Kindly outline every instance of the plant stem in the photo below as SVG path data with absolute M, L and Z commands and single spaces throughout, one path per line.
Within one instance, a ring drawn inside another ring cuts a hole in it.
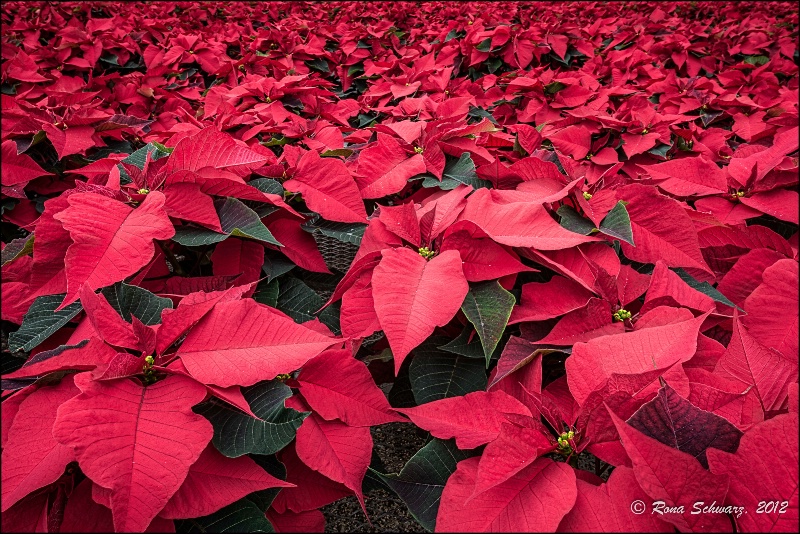
M 172 251 L 169 249 L 164 241 L 156 240 L 155 241 L 161 249 L 174 269 L 174 274 L 185 277 L 186 274 Z

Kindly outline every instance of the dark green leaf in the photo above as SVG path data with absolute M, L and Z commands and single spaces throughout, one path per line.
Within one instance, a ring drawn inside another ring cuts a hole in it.
M 682 268 L 677 268 L 672 270 L 674 270 L 678 276 L 692 288 L 706 295 L 715 301 L 719 302 L 731 307 L 737 307 L 740 311 L 744 311 L 736 305 L 710 284 L 707 282 L 701 282 L 695 279 Z
M 363 128 L 368 126 L 374 121 L 378 118 L 379 114 L 373 112 L 369 113 L 360 113 L 354 118 L 347 119 L 348 121 L 353 127 L 358 128 Z
M 487 377 L 483 362 L 477 359 L 453 354 L 437 348 L 435 341 L 424 343 L 414 351 L 414 356 L 409 368 L 409 376 L 415 400 L 418 405 L 450 397 L 462 396 L 475 391 L 485 390 L 487 383 Z
M 466 36 L 466 32 L 453 29 L 449 31 L 445 38 L 445 42 L 447 42 L 453 39 L 460 38 Z
M 482 41 L 477 45 L 475 47 L 478 51 L 485 52 L 489 52 L 491 48 L 491 43 L 492 39 L 490 37 L 488 38 L 487 38 Z
M 327 61 L 323 58 L 316 58 L 309 60 L 305 61 L 305 64 L 310 68 L 317 71 L 325 73 L 329 73 L 330 71 Z
M 570 231 L 584 235 L 588 235 L 598 230 L 590 220 L 586 219 L 579 214 L 571 207 L 567 205 L 562 205 L 557 211 L 557 213 L 560 217 L 560 225 L 564 228 Z
M 414 396 L 409 376 L 409 369 L 412 358 L 406 358 L 403 363 L 392 385 L 387 397 L 391 406 L 397 408 L 405 408 L 417 406 Z
M 276 278 L 288 272 L 295 267 L 295 264 L 289 260 L 283 255 L 267 251 L 265 255 L 265 260 L 262 266 L 262 270 L 267 277 L 267 281 L 271 281 Z
M 284 192 L 284 188 L 278 180 L 267 178 L 257 178 L 248 182 L 249 185 L 258 189 L 263 193 L 274 194 L 278 195 L 282 197 Z
M 486 66 L 489 73 L 493 73 L 497 71 L 503 64 L 503 60 L 498 57 L 492 57 L 485 61 L 484 63 Z
M 270 281 L 264 280 L 259 283 L 253 296 L 253 299 L 262 304 L 275 308 L 277 307 L 279 291 L 279 282 L 276 278 Z
M 658 145 L 647 152 L 659 157 L 666 158 L 667 152 L 672 148 L 671 144 L 658 143 Z
M 15 239 L 8 243 L 5 248 L 3 248 L 0 256 L 1 260 L 0 262 L 3 266 L 21 257 L 32 253 L 34 245 L 34 233 L 32 233 L 27 236 Z
M 484 351 L 479 335 L 472 335 L 475 329 L 467 325 L 457 337 L 448 343 L 438 346 L 444 351 L 470 358 L 485 359 Z
M 246 533 L 255 532 L 272 533 L 276 531 L 257 504 L 246 497 L 229 505 L 210 515 L 198 518 L 176 521 L 176 532 L 181 533 Z
M 317 315 L 315 314 L 325 303 L 322 297 L 298 278 L 287 277 L 281 279 L 277 308 L 285 313 L 298 323 L 303 323 L 318 317 L 321 322 L 333 330 L 336 334 L 340 333 L 338 307 L 330 306 Z
M 239 200 L 231 197 L 225 199 L 219 199 L 214 202 L 224 234 L 219 233 L 205 228 L 194 226 L 182 226 L 177 228 L 173 240 L 185 246 L 201 246 L 220 242 L 231 236 L 248 238 L 279 246 L 282 246 L 262 222 L 258 214 Z
M 116 55 L 108 53 L 104 53 L 99 59 L 101 61 L 110 65 L 119 66 L 118 59 Z
M 762 55 L 751 55 L 745 57 L 744 62 L 751 65 L 760 66 L 764 65 L 769 62 L 769 57 Z
M 458 462 L 476 455 L 476 451 L 461 451 L 455 445 L 454 440 L 445 441 L 438 439 L 434 439 L 421 449 L 408 461 L 399 474 L 386 474 L 376 473 L 404 502 L 415 519 L 430 532 L 434 530 L 441 496 L 447 480 L 456 469 Z
M 468 113 L 468 119 L 472 119 L 477 121 L 483 118 L 487 119 L 491 122 L 496 125 L 498 124 L 496 120 L 492 114 L 480 107 L 472 106 Z
M 2 198 L 0 201 L 0 214 L 4 214 L 8 211 L 12 210 L 17 204 L 15 200 L 11 198 Z
M 261 143 L 263 145 L 268 147 L 277 146 L 282 146 L 287 144 L 291 142 L 291 139 L 280 134 L 275 134 L 277 135 L 272 135 L 269 139 Z
M 470 289 L 461 308 L 467 318 L 474 326 L 483 346 L 487 368 L 491 357 L 498 344 L 507 325 L 515 300 L 513 295 L 500 286 L 499 281 L 488 281 L 471 284 Z
M 9 353 L 3 352 L 0 358 L 0 375 L 4 375 L 15 371 L 21 367 L 26 363 L 25 357 L 20 357 Z
M 156 143 L 148 143 L 147 145 L 137 150 L 121 161 L 125 163 L 134 165 L 143 170 L 147 154 L 150 153 L 152 160 L 157 160 L 170 155 L 173 150 Z
M 57 312 L 55 311 L 64 299 L 66 294 L 41 296 L 35 299 L 25 315 L 22 324 L 18 330 L 9 335 L 9 352 L 23 351 L 29 352 L 66 324 L 83 309 L 79 300 Z
M 544 86 L 544 91 L 548 94 L 553 94 L 566 88 L 567 86 L 561 82 L 555 81 Z
M 342 242 L 360 246 L 362 238 L 366 229 L 367 225 L 359 223 L 346 223 L 327 221 L 320 218 L 315 221 L 310 221 L 303 224 L 302 228 L 311 233 L 317 232 Z
M 341 149 L 333 149 L 327 150 L 321 153 L 321 157 L 341 157 L 346 158 L 353 154 L 354 150 L 343 148 Z
M 160 297 L 143 288 L 126 284 L 121 281 L 102 290 L 103 294 L 114 309 L 128 322 L 132 322 L 131 316 L 134 316 L 146 325 L 154 325 L 160 323 L 161 313 L 164 309 L 173 309 L 172 299 Z
M 491 186 L 491 182 L 479 178 L 475 170 L 475 166 L 468 152 L 464 152 L 458 160 L 452 160 L 446 164 L 441 182 L 433 176 L 426 175 L 422 184 L 424 188 L 438 187 L 443 190 L 451 190 L 462 184 L 469 185 L 476 189 Z
M 605 234 L 619 239 L 635 247 L 632 232 L 630 218 L 626 208 L 624 201 L 619 201 L 609 213 L 605 217 L 601 222 L 599 230 Z
M 713 122 L 725 113 L 722 111 L 707 110 L 700 113 L 700 118 L 703 124 L 706 128 Z
M 355 64 L 357 65 L 353 65 L 348 68 L 348 76 L 350 77 L 357 76 L 363 74 L 364 74 L 364 69 L 362 64 Z
M 262 455 L 254 454 L 249 456 L 261 467 L 271 475 L 281 480 L 286 480 L 287 474 L 285 466 L 279 461 L 275 455 Z M 273 501 L 282 488 L 270 488 L 249 494 L 246 498 L 256 504 L 260 510 L 266 513 Z
M 253 412 L 260 419 L 255 419 L 223 402 L 214 398 L 195 407 L 194 411 L 208 419 L 214 427 L 213 445 L 224 455 L 230 457 L 237 457 L 250 453 L 267 455 L 276 453 L 293 440 L 299 427 L 309 412 L 300 412 L 284 407 L 284 400 L 292 394 L 291 389 L 280 381 L 274 380 L 263 382 L 254 386 L 243 389 L 243 394 Z

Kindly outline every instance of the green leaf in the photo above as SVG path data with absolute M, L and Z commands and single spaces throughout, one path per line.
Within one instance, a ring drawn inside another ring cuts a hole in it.
M 255 454 L 250 456 L 256 463 L 271 475 L 281 480 L 286 480 L 287 475 L 287 471 L 284 465 L 279 461 L 275 455 L 261 455 Z M 277 487 L 258 491 L 248 494 L 246 498 L 256 504 L 265 514 L 282 488 Z
M 328 64 L 326 60 L 322 58 L 313 58 L 315 59 L 308 60 L 304 62 L 308 67 L 314 70 L 325 73 L 329 73 L 330 71 Z
M 737 306 L 709 283 L 707 282 L 701 282 L 697 280 L 681 268 L 675 268 L 674 271 L 687 285 L 713 299 L 714 301 L 719 302 L 731 307 L 735 307 L 743 312 L 744 310 Z
M 633 45 L 635 41 L 631 40 L 631 41 L 624 42 L 619 44 L 614 47 L 614 50 L 623 50 Z
M 343 148 L 339 149 L 333 149 L 327 150 L 321 153 L 321 157 L 341 157 L 346 158 L 353 154 L 354 151 L 352 149 Z
M 476 451 L 461 451 L 455 445 L 454 440 L 445 441 L 435 438 L 418 451 L 406 464 L 399 474 L 386 474 L 376 473 L 404 502 L 415 519 L 426 529 L 432 532 L 435 528 L 436 519 L 443 489 L 448 479 L 456 469 L 458 462 L 476 455 Z
M 409 369 L 412 358 L 406 358 L 401 366 L 399 371 L 392 385 L 387 398 L 391 406 L 397 408 L 402 408 L 413 407 L 417 405 L 414 396 L 409 376 Z M 391 349 L 385 349 L 385 353 L 391 354 Z
M 18 84 L 1 83 L 0 88 L 0 93 L 13 96 L 17 94 L 16 87 Z
M 483 118 L 487 119 L 491 122 L 496 125 L 498 124 L 496 120 L 493 115 L 486 110 L 480 107 L 475 106 L 471 106 L 467 115 L 468 119 L 473 119 L 474 121 L 478 121 Z
M 561 82 L 555 81 L 544 86 L 544 90 L 546 94 L 553 94 L 566 88 L 567 86 Z
M 176 533 L 245 533 L 253 532 L 272 533 L 276 531 L 259 506 L 247 497 L 246 497 L 227 506 L 212 514 L 203 517 L 176 521 Z
M 4 354 L 0 359 L 0 375 L 4 375 L 15 371 L 21 367 L 26 363 L 26 357 L 22 355 L 13 354 L 9 355 Z
M 474 329 L 468 325 L 462 331 L 456 338 L 445 344 L 437 347 L 445 351 L 470 358 L 485 360 L 484 350 L 479 335 L 472 336 Z
M 13 210 L 17 204 L 15 200 L 11 198 L 2 198 L 0 201 L 0 214 L 4 214 L 8 211 Z
M 280 134 L 271 136 L 268 140 L 261 143 L 264 146 L 270 147 L 275 146 L 282 146 L 287 144 L 293 141 L 289 138 Z
M 557 213 L 560 217 L 560 225 L 567 230 L 584 235 L 588 235 L 597 231 L 594 225 L 590 220 L 586 219 L 579 214 L 571 207 L 567 205 L 562 205 L 557 211 Z
M 279 291 L 279 282 L 276 278 L 270 281 L 264 280 L 259 283 L 253 296 L 253 299 L 262 304 L 275 308 L 277 307 Z
M 630 217 L 625 206 L 625 201 L 619 201 L 609 213 L 605 217 L 601 222 L 599 230 L 605 234 L 619 239 L 635 247 L 632 233 Z
M 449 397 L 462 396 L 475 391 L 485 390 L 487 383 L 487 375 L 482 361 L 477 359 L 453 354 L 437 348 L 436 341 L 431 339 L 415 350 L 409 369 L 409 376 L 415 401 L 419 405 Z
M 481 52 L 489 52 L 491 48 L 491 43 L 492 39 L 489 37 L 480 42 L 479 44 L 475 46 L 476 49 Z
M 102 294 L 106 297 L 110 305 L 128 322 L 132 322 L 131 316 L 134 316 L 146 325 L 154 325 L 160 323 L 162 310 L 174 308 L 171 299 L 160 297 L 143 288 L 126 284 L 121 281 L 102 290 Z
M 41 296 L 35 299 L 25 315 L 22 324 L 18 330 L 10 334 L 7 349 L 11 352 L 23 351 L 29 352 L 66 324 L 83 309 L 79 300 L 57 312 L 55 311 L 64 299 L 66 294 L 53 295 Z
M 33 250 L 35 237 L 33 232 L 27 236 L 15 239 L 7 244 L 0 254 L 0 262 L 3 266 L 21 257 L 31 254 Z
M 267 277 L 267 281 L 271 281 L 276 278 L 284 274 L 294 268 L 296 265 L 281 254 L 274 254 L 270 251 L 267 251 L 265 255 L 265 260 L 262 266 L 262 270 Z
M 277 304 L 277 308 L 285 313 L 298 323 L 303 323 L 318 317 L 321 322 L 330 328 L 338 335 L 341 331 L 340 329 L 338 307 L 330 306 L 317 315 L 315 314 L 325 303 L 322 297 L 302 281 L 296 278 L 288 277 L 281 280 Z
M 672 144 L 665 144 L 659 142 L 656 147 L 652 148 L 647 152 L 659 157 L 666 158 L 667 152 L 672 148 Z
M 486 359 L 487 368 L 491 357 L 507 325 L 513 307 L 516 301 L 513 295 L 500 286 L 499 282 L 495 280 L 472 284 L 461 308 L 467 318 L 473 325 L 481 341 Z
M 319 295 L 299 279 L 291 277 L 285 277 L 280 285 L 277 308 L 285 313 L 298 323 L 302 323 L 315 319 L 315 312 L 321 308 L 325 302 Z
M 116 55 L 108 53 L 109 54 L 105 53 L 98 59 L 101 61 L 108 64 L 116 66 L 119 66 L 118 59 Z
M 185 246 L 198 246 L 218 243 L 232 236 L 248 238 L 283 247 L 274 237 L 261 220 L 257 213 L 237 199 L 229 197 L 225 199 L 216 199 L 214 203 L 220 219 L 220 223 L 224 233 L 219 233 L 205 228 L 193 226 L 182 226 L 177 228 L 173 240 Z
M 187 246 L 199 246 L 217 243 L 223 241 L 229 237 L 229 234 L 221 234 L 208 229 L 192 226 L 182 226 L 176 228 L 176 232 L 172 239 L 181 244 Z
M 284 189 L 280 182 L 277 180 L 269 178 L 258 178 L 250 181 L 246 184 L 259 189 L 261 192 L 269 194 L 275 194 L 283 197 Z
M 769 57 L 762 55 L 751 55 L 745 57 L 744 62 L 751 65 L 760 66 L 764 65 L 769 62 Z
M 700 113 L 700 119 L 706 129 L 712 122 L 713 122 L 725 113 L 722 111 L 707 110 Z
M 263 382 L 247 388 L 242 388 L 243 394 L 253 412 L 260 419 L 255 419 L 223 402 L 214 398 L 193 408 L 195 412 L 207 418 L 214 428 L 213 444 L 224 456 L 237 457 L 250 453 L 267 455 L 276 453 L 290 443 L 295 437 L 297 430 L 309 413 L 297 411 L 284 406 L 284 400 L 292 395 L 291 389 L 280 381 L 274 380 Z
M 162 145 L 155 143 L 148 143 L 148 144 L 134 152 L 121 161 L 127 164 L 131 164 L 136 166 L 143 170 L 147 154 L 150 153 L 152 160 L 157 160 L 170 155 L 173 149 L 165 147 Z
M 364 74 L 364 69 L 363 64 L 359 63 L 360 64 L 351 65 L 348 69 L 348 74 L 347 72 L 348 77 L 353 77 Z
M 344 243 L 348 243 L 359 246 L 368 225 L 360 223 L 345 223 L 328 221 L 319 218 L 314 221 L 309 221 L 301 225 L 303 229 L 311 233 L 318 232 L 326 236 L 331 237 Z
M 485 61 L 484 63 L 486 66 L 489 73 L 493 73 L 497 71 L 503 64 L 503 60 L 498 57 L 492 57 Z
M 355 118 L 348 119 L 348 123 L 352 125 L 355 128 L 362 128 L 367 127 L 375 122 L 381 114 L 375 112 L 363 113 L 363 112 L 358 114 Z
M 464 38 L 462 37 L 466 36 L 466 32 L 453 29 L 448 32 L 448 33 L 445 38 L 445 43 L 453 39 L 460 38 Z
M 458 160 L 452 160 L 446 164 L 443 174 L 442 181 L 431 175 L 425 175 L 422 185 L 425 188 L 438 187 L 443 190 L 452 190 L 462 184 L 469 185 L 476 189 L 484 187 L 487 188 L 491 186 L 491 182 L 479 178 L 475 170 L 475 166 L 468 152 L 464 152 Z

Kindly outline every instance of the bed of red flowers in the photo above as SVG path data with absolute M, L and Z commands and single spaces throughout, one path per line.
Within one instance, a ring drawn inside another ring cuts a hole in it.
M 2 358 L 2 529 L 7 532 L 323 531 L 321 506 L 374 487 L 396 492 L 422 526 L 430 531 L 797 531 L 798 512 L 798 11 L 793 3 L 638 2 L 508 3 L 5 2 L 2 11 L 2 318 L 9 345 Z M 387 473 L 374 453 L 370 426 L 402 421 L 429 432 L 429 442 L 397 473 Z

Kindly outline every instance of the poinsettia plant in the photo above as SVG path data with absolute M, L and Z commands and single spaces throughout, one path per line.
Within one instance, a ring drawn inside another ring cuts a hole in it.
M 798 14 L 784 3 L 722 5 L 711 2 L 628 4 L 446 3 L 146 3 L 6 2 L 2 15 L 2 189 L 2 525 L 4 532 L 324 531 L 322 507 L 353 494 L 365 513 L 372 489 L 395 493 L 428 531 L 795 531 L 798 524 Z M 426 434 L 426 444 L 396 473 L 388 473 L 373 445 L 372 426 L 402 424 Z

